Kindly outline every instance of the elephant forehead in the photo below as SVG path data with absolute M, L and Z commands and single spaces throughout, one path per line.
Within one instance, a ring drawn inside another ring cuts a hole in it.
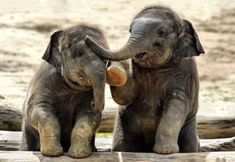
M 164 23 L 168 24 L 171 23 L 170 19 L 166 19 L 159 17 L 151 18 L 153 17 L 140 17 L 142 18 L 138 18 L 134 20 L 132 24 L 143 24 L 147 25 L 152 24 L 158 25 L 156 24 Z
M 83 37 L 80 35 L 79 34 L 73 35 L 67 33 L 63 33 L 65 34 L 59 39 L 59 43 L 61 46 L 66 48 L 71 46 L 73 44 L 77 43 L 81 41 L 85 38 L 85 35 L 83 35 Z

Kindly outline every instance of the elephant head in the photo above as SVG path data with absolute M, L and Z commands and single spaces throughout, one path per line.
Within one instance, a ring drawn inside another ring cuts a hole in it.
M 101 57 L 106 59 L 119 61 L 124 60 L 129 58 L 133 58 L 134 62 L 144 67 L 149 68 L 157 68 L 165 65 L 172 62 L 178 62 L 182 58 L 200 55 L 200 54 L 205 52 L 204 51 L 196 32 L 190 22 L 186 20 L 180 19 L 178 15 L 173 11 L 167 7 L 157 6 L 153 6 L 144 9 L 134 18 L 130 26 L 130 32 L 131 34 L 126 44 L 120 49 L 116 51 L 110 51 L 101 46 L 90 37 L 88 35 L 85 39 L 86 44 L 90 47 L 91 50 Z
M 87 47 L 84 41 L 85 36 L 89 35 L 96 39 L 100 43 L 107 47 L 105 41 L 101 32 L 94 28 L 89 27 L 85 26 L 76 26 L 63 31 L 58 31 L 52 34 L 49 44 L 44 55 L 43 54 L 43 59 L 56 68 L 57 72 L 61 74 L 67 84 L 72 88 L 77 91 L 87 91 L 93 89 L 95 108 L 96 111 L 101 111 L 104 106 L 104 93 L 106 77 L 105 64 L 104 60 L 102 60 Z

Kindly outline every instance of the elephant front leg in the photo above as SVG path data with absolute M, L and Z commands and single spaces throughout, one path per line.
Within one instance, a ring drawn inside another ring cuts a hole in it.
M 43 108 L 38 108 L 40 109 L 35 109 L 32 116 L 32 119 L 34 127 L 38 130 L 40 138 L 40 150 L 43 155 L 48 156 L 58 156 L 62 154 L 63 153 L 63 149 L 60 143 L 60 135 L 61 137 L 60 126 L 58 120 L 54 114 Z
M 99 119 L 97 119 L 97 115 L 95 119 L 94 116 L 87 115 L 79 116 L 73 129 L 71 137 L 71 144 L 70 148 L 68 152 L 71 157 L 76 158 L 83 158 L 89 156 L 92 152 L 93 147 L 92 149 L 93 144 L 90 142 L 94 141 L 93 142 L 95 141 L 91 139 L 95 137 L 94 136 L 96 131 L 96 129 L 99 124 L 101 118 L 101 114 L 97 114 Z
M 153 149 L 154 152 L 159 153 L 175 153 L 179 152 L 178 139 L 179 134 L 186 117 L 186 106 L 184 102 L 180 100 L 176 99 L 171 99 L 173 100 L 170 100 L 166 108 L 163 112 L 159 125 L 156 135 L 154 148 Z

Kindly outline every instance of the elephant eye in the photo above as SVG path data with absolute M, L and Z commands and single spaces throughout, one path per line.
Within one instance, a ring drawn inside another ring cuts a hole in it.
M 83 55 L 83 52 L 79 50 L 77 50 L 76 55 L 77 56 L 79 57 Z
M 166 30 L 162 29 L 161 28 L 158 32 L 158 36 L 162 38 L 166 36 L 167 33 Z

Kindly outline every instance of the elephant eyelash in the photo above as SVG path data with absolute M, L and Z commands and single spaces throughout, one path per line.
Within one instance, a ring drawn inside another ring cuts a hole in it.
M 161 47 L 161 44 L 158 42 L 156 42 L 152 45 L 156 47 Z
M 84 53 L 79 50 L 76 51 L 72 52 L 71 55 L 74 60 L 76 57 L 81 57 L 83 54 Z
M 166 37 L 167 33 L 168 33 L 167 30 L 163 29 L 161 29 L 158 31 L 158 35 L 161 39 L 162 38 Z
M 158 33 L 158 36 L 161 37 L 165 37 L 166 33 L 166 31 L 162 30 L 161 29 Z
M 83 52 L 79 50 L 78 50 L 76 54 L 76 56 L 80 57 L 81 56 L 83 55 Z

